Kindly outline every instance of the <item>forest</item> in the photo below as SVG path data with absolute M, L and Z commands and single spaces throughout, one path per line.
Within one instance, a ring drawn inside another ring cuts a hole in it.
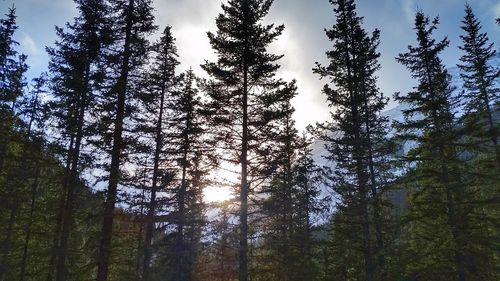
M 171 26 L 156 26 L 152 0 L 72 0 L 79 14 L 64 26 L 54 28 L 58 40 L 46 48 L 48 68 L 35 79 L 27 79 L 28 61 L 15 37 L 24 27 L 18 26 L 15 5 L 3 12 L 0 18 L 0 281 L 394 281 L 500 281 L 500 69 L 499 40 L 489 38 L 471 4 L 463 3 L 463 18 L 456 18 L 456 27 L 461 31 L 457 65 L 446 65 L 442 52 L 451 47 L 448 37 L 438 35 L 441 21 L 417 9 L 413 24 L 405 27 L 414 40 L 394 59 L 406 69 L 413 82 L 411 92 L 383 93 L 379 85 L 381 29 L 367 30 L 354 0 L 329 0 L 334 25 L 317 29 L 330 43 L 320 63 L 306 67 L 322 85 L 330 112 L 329 121 L 309 125 L 305 131 L 297 129 L 292 100 L 298 95 L 297 81 L 277 78 L 281 59 L 288 54 L 273 54 L 268 47 L 283 34 L 285 26 L 266 21 L 274 0 L 222 0 L 220 13 L 215 19 L 216 29 L 206 31 L 215 58 L 200 65 L 204 73 L 177 70 L 180 63 L 176 38 Z M 229 185 L 234 195 L 212 203 L 204 198 L 205 189 Z M 393 119 L 385 114 L 391 99 L 401 105 L 401 119 Z M 491 23 L 500 29 L 500 19 L 490 18 Z M 233 181 L 219 175 L 233 173 Z M 456 78 L 448 69 L 457 68 Z

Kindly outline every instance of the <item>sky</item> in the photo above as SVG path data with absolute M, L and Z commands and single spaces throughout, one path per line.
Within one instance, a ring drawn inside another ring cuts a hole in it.
M 282 36 L 270 46 L 270 52 L 286 55 L 280 62 L 282 66 L 278 75 L 286 80 L 297 79 L 299 94 L 294 100 L 296 125 L 301 131 L 309 124 L 327 120 L 329 109 L 321 90 L 325 81 L 320 81 L 318 76 L 311 72 L 316 62 L 327 63 L 324 53 L 332 47 L 325 35 L 324 29 L 331 27 L 335 20 L 332 7 L 328 0 L 275 0 L 265 23 L 285 24 L 285 30 Z M 378 74 L 380 88 L 388 97 L 398 91 L 405 92 L 415 85 L 407 70 L 396 62 L 395 57 L 400 53 L 406 51 L 407 46 L 415 43 L 415 35 L 412 29 L 415 11 L 421 9 L 431 17 L 440 16 L 441 24 L 435 35 L 439 38 L 448 35 L 451 42 L 450 47 L 443 54 L 443 58 L 448 67 L 456 65 L 461 54 L 457 47 L 460 43 L 460 22 L 463 16 L 464 0 L 358 0 L 358 14 L 365 18 L 364 27 L 370 32 L 377 28 L 381 29 L 380 61 L 382 68 Z M 211 49 L 206 35 L 207 31 L 216 32 L 215 18 L 221 11 L 222 0 L 153 0 L 159 32 L 167 25 L 171 25 L 177 42 L 181 64 L 179 71 L 185 70 L 191 67 L 200 75 L 204 74 L 199 66 L 206 60 L 214 61 L 216 57 Z M 28 55 L 30 68 L 27 77 L 34 77 L 47 69 L 48 58 L 45 51 L 45 46 L 51 46 L 56 39 L 54 26 L 64 26 L 65 22 L 71 21 L 77 12 L 72 0 L 0 0 L 0 13 L 5 14 L 8 8 L 15 4 L 17 10 L 19 30 L 16 35 L 21 51 Z M 500 17 L 500 0 L 468 0 L 484 29 L 499 50 L 500 42 L 500 27 L 495 25 L 494 18 Z M 397 105 L 391 102 L 389 108 Z

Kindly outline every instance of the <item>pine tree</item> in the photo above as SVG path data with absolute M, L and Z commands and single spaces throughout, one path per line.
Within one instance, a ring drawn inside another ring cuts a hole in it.
M 276 280 L 293 280 L 294 272 L 290 269 L 296 266 L 293 255 L 294 247 L 292 238 L 295 227 L 295 216 L 299 210 L 294 209 L 294 201 L 296 193 L 296 182 L 294 166 L 297 159 L 297 151 L 301 144 L 292 115 L 294 111 L 291 101 L 298 93 L 295 79 L 267 97 L 274 102 L 267 110 L 267 114 L 277 116 L 271 124 L 271 128 L 267 130 L 268 138 L 273 139 L 272 158 L 267 164 L 268 173 L 272 174 L 272 180 L 260 190 L 259 197 L 263 197 L 262 208 L 265 223 L 262 235 L 265 241 L 263 247 L 260 251 L 267 256 L 258 259 L 269 272 L 269 278 Z
M 333 43 L 333 50 L 326 52 L 330 64 L 325 67 L 318 64 L 314 72 L 331 80 L 336 88 L 326 85 L 323 91 L 327 96 L 330 107 L 335 108 L 332 114 L 332 121 L 320 126 L 323 131 L 321 139 L 326 142 L 325 148 L 328 152 L 326 159 L 334 162 L 335 168 L 326 169 L 326 175 L 334 191 L 340 197 L 337 209 L 342 220 L 334 220 L 334 223 L 348 223 L 354 228 L 360 226 L 355 231 L 362 234 L 358 237 L 346 238 L 351 248 L 359 248 L 362 253 L 356 253 L 357 257 L 364 256 L 364 275 L 361 274 L 361 268 L 355 263 L 345 265 L 350 271 L 353 266 L 361 279 L 368 280 L 385 280 L 387 273 L 384 254 L 385 245 L 383 211 L 384 194 L 390 179 L 390 170 L 386 165 L 391 152 L 391 147 L 385 144 L 388 131 L 388 120 L 380 115 L 388 100 L 377 88 L 375 72 L 380 68 L 378 61 L 380 55 L 376 50 L 379 43 L 379 31 L 375 30 L 370 37 L 361 26 L 363 18 L 356 14 L 356 7 L 353 0 L 329 1 L 335 6 L 334 11 L 338 19 L 332 29 L 326 31 L 328 37 Z
M 68 253 L 69 241 L 76 197 L 76 189 L 79 184 L 79 177 L 83 167 L 81 151 L 85 141 L 91 134 L 87 125 L 89 112 L 95 103 L 96 96 L 95 91 L 99 86 L 102 76 L 102 72 L 98 66 L 102 59 L 102 50 L 106 43 L 107 37 L 106 23 L 107 5 L 101 1 L 87 0 L 85 1 L 75 1 L 80 14 L 75 18 L 73 23 L 68 23 L 65 30 L 61 28 L 56 28 L 56 33 L 60 39 L 53 48 L 47 48 L 51 60 L 49 65 L 52 75 L 51 86 L 54 98 L 51 105 L 55 117 L 57 121 L 57 128 L 64 140 L 67 147 L 66 165 L 67 169 L 60 202 L 60 206 L 55 225 L 54 248 L 50 261 L 47 279 L 52 280 L 52 270 L 56 263 L 56 281 L 66 280 L 68 271 L 66 264 Z
M 12 107 L 12 103 L 14 103 L 20 93 L 13 91 L 11 76 L 19 66 L 18 53 L 14 48 L 20 44 L 13 38 L 16 29 L 17 31 L 15 8 L 10 8 L 5 18 L 0 20 L 0 90 L 1 88 L 0 97 L 0 101 L 1 109 L 4 110 Z
M 465 11 L 465 16 L 462 22 L 463 26 L 461 27 L 465 34 L 460 36 L 464 44 L 459 47 L 465 53 L 460 59 L 462 64 L 458 65 L 461 71 L 460 75 L 463 80 L 465 91 L 463 97 L 466 101 L 467 120 L 466 121 L 473 131 L 483 131 L 483 127 L 487 127 L 487 132 L 475 132 L 476 137 L 489 139 L 495 152 L 497 168 L 500 168 L 500 149 L 498 128 L 495 124 L 493 114 L 495 110 L 498 110 L 499 102 L 499 89 L 495 86 L 495 82 L 500 76 L 500 69 L 492 64 L 492 60 L 495 56 L 494 44 L 489 42 L 487 34 L 481 32 L 481 25 L 475 16 L 470 5 L 466 4 Z M 483 124 L 483 120 L 487 120 L 487 125 Z
M 30 157 L 26 156 L 23 162 L 23 169 L 30 171 L 30 175 L 25 177 L 25 179 L 32 179 L 29 203 L 29 214 L 25 228 L 24 239 L 22 249 L 22 254 L 20 266 L 20 272 L 19 281 L 25 280 L 26 272 L 28 265 L 28 260 L 29 248 L 32 237 L 34 217 L 40 186 L 41 170 L 43 154 L 41 150 L 45 148 L 46 144 L 44 133 L 48 116 L 47 106 L 43 100 L 43 95 L 46 91 L 47 78 L 46 73 L 42 73 L 39 77 L 33 79 L 33 85 L 30 93 L 21 104 L 20 109 L 20 114 L 24 117 L 26 124 L 26 137 L 24 147 L 25 152 L 30 150 L 30 153 L 38 156 Z
M 282 90 L 286 92 L 279 111 L 282 116 L 281 120 L 277 123 L 275 159 L 277 163 L 270 164 L 273 168 L 274 179 L 260 192 L 263 198 L 262 208 L 264 224 L 260 231 L 263 242 L 257 250 L 257 254 L 259 262 L 256 269 L 263 280 L 284 280 L 295 281 L 316 280 L 317 272 L 314 249 L 316 243 L 313 231 L 313 220 L 323 211 L 329 198 L 321 198 L 320 190 L 321 178 L 320 168 L 315 164 L 309 147 L 312 143 L 304 136 L 300 138 L 294 126 L 292 115 L 294 111 L 289 100 L 296 95 L 295 81 L 286 85 Z
M 0 200 L 5 203 L 0 208 L 1 212 L 9 217 L 6 228 L 2 231 L 3 235 L 0 250 L 0 278 L 2 278 L 11 249 L 16 219 L 19 209 L 19 203 L 20 197 L 17 193 L 21 192 L 20 188 L 11 188 L 18 185 L 14 183 L 19 178 L 14 174 L 8 175 L 12 172 L 16 173 L 15 169 L 19 165 L 21 156 L 16 150 L 18 133 L 16 132 L 16 128 L 20 123 L 18 110 L 19 102 L 23 97 L 26 87 L 25 73 L 28 68 L 26 61 L 27 57 L 17 52 L 16 47 L 18 43 L 13 37 L 16 30 L 17 30 L 15 8 L 10 8 L 5 18 L 0 19 L 0 132 Z M 9 163 L 9 168 L 5 163 Z
M 400 54 L 397 60 L 408 68 L 419 84 L 414 90 L 405 95 L 395 94 L 396 100 L 410 106 L 403 113 L 405 118 L 403 122 L 396 124 L 399 137 L 406 141 L 413 141 L 417 147 L 410 150 L 402 160 L 412 163 L 413 167 L 408 176 L 409 181 L 408 189 L 410 205 L 407 216 L 409 233 L 407 239 L 408 246 L 407 251 L 411 257 L 407 265 L 407 274 L 413 278 L 424 279 L 490 280 L 490 270 L 481 270 L 479 266 L 489 264 L 482 255 L 480 240 L 476 240 L 476 235 L 486 230 L 483 224 L 473 218 L 479 212 L 474 189 L 466 184 L 468 177 L 463 155 L 457 146 L 459 139 L 457 132 L 457 122 L 454 111 L 456 105 L 451 78 L 439 56 L 449 43 L 447 38 L 437 42 L 432 36 L 439 22 L 437 17 L 432 22 L 421 12 L 417 12 L 415 19 L 415 28 L 418 46 L 410 46 L 407 53 Z
M 171 32 L 171 27 L 167 25 L 160 39 L 152 48 L 155 53 L 155 60 L 150 72 L 146 94 L 143 98 L 144 106 L 149 114 L 144 115 L 140 122 L 140 126 L 144 127 L 148 120 L 154 119 L 154 121 L 150 128 L 142 128 L 154 133 L 154 148 L 148 152 L 154 155 L 149 201 L 147 208 L 145 231 L 143 261 L 142 276 L 142 280 L 150 280 L 150 268 L 152 253 L 151 245 L 155 226 L 155 220 L 158 206 L 157 191 L 165 191 L 165 186 L 161 186 L 161 179 L 168 175 L 164 168 L 159 167 L 165 159 L 165 150 L 171 139 L 164 136 L 169 129 L 165 127 L 168 105 L 168 100 L 170 100 L 171 93 L 177 89 L 178 78 L 175 74 L 175 68 L 179 63 L 177 59 L 177 48 Z
M 237 226 L 233 224 L 234 212 L 231 208 L 232 203 L 230 200 L 211 204 L 211 208 L 217 211 L 217 216 L 210 221 L 209 235 L 210 239 L 207 246 L 203 250 L 200 257 L 197 262 L 194 274 L 195 280 L 230 281 L 237 280 L 238 276 L 238 262 L 237 258 L 238 254 L 238 241 Z
M 215 161 L 210 152 L 213 144 L 206 137 L 207 128 L 203 113 L 203 104 L 195 84 L 196 78 L 193 71 L 189 70 L 184 75 L 177 91 L 172 92 L 166 105 L 167 111 L 166 135 L 168 139 L 168 144 L 164 150 L 168 161 L 162 165 L 168 165 L 172 180 L 168 183 L 166 204 L 172 210 L 168 213 L 166 222 L 171 230 L 164 241 L 166 247 L 163 260 L 157 265 L 158 269 L 167 266 L 168 272 L 159 273 L 168 280 L 180 280 L 184 281 L 191 280 L 195 263 L 199 254 L 201 234 L 205 223 L 205 207 L 202 196 L 202 190 L 207 184 L 208 174 L 215 166 Z
M 107 55 L 109 64 L 108 71 L 113 78 L 109 81 L 110 87 L 104 91 L 101 104 L 102 108 L 98 109 L 101 113 L 98 126 L 101 130 L 101 137 L 105 144 L 111 144 L 109 154 L 111 159 L 105 168 L 109 172 L 104 209 L 103 220 L 98 258 L 97 281 L 105 281 L 108 277 L 111 253 L 114 211 L 118 197 L 118 189 L 121 179 L 121 167 L 124 161 L 124 152 L 127 147 L 126 136 L 124 132 L 132 110 L 131 100 L 134 95 L 132 84 L 134 75 L 144 63 L 147 56 L 148 42 L 146 37 L 157 28 L 153 25 L 152 5 L 150 0 L 114 0 L 109 2 L 113 12 L 109 19 L 113 22 L 113 44 L 107 51 Z
M 311 147 L 312 142 L 308 137 L 304 135 L 299 140 L 300 145 L 297 151 L 297 158 L 294 164 L 294 175 L 295 179 L 294 194 L 292 199 L 293 203 L 293 216 L 294 230 L 292 237 L 293 252 L 291 253 L 295 264 L 291 271 L 292 280 L 315 280 L 319 275 L 319 268 L 316 261 L 317 257 L 315 250 L 318 241 L 314 236 L 314 222 L 325 210 L 331 198 L 325 197 L 321 194 L 321 184 L 322 180 L 320 167 L 314 162 Z
M 16 20 L 15 8 L 11 7 L 6 15 L 6 17 L 0 20 L 0 129 L 3 133 L 0 137 L 0 176 L 1 178 L 5 159 L 8 152 L 9 134 L 15 121 L 16 109 L 16 103 L 22 96 L 26 83 L 24 75 L 28 68 L 26 61 L 27 57 L 17 52 L 16 48 L 19 44 L 13 37 L 17 29 Z
M 262 114 L 264 104 L 260 99 L 261 93 L 275 89 L 278 83 L 273 77 L 279 67 L 276 62 L 282 57 L 268 53 L 267 48 L 282 32 L 284 26 L 263 25 L 262 20 L 268 13 L 273 1 L 269 0 L 232 0 L 221 6 L 224 12 L 217 17 L 216 22 L 218 30 L 216 34 L 208 33 L 210 43 L 218 56 L 217 62 L 211 63 L 207 62 L 202 66 L 213 79 L 207 86 L 207 92 L 212 100 L 211 107 L 213 111 L 212 121 L 216 123 L 221 141 L 230 153 L 230 162 L 241 166 L 240 206 L 239 281 L 248 281 L 248 199 L 250 191 L 257 185 L 259 174 L 254 158 L 260 144 L 264 142 L 262 134 L 268 121 Z
M 473 253 L 473 260 L 468 263 L 475 263 L 476 271 L 480 271 L 483 279 L 494 279 L 498 278 L 495 274 L 496 270 L 493 264 L 497 263 L 500 257 L 494 251 L 495 246 L 490 239 L 498 234 L 498 229 L 495 225 L 499 220 L 499 209 L 493 204 L 488 204 L 500 196 L 498 187 L 500 182 L 498 176 L 498 169 L 500 165 L 500 147 L 498 143 L 499 129 L 495 116 L 500 107 L 499 90 L 496 82 L 500 76 L 500 70 L 494 63 L 496 53 L 493 43 L 489 43 L 487 34 L 481 32 L 481 25 L 475 16 L 470 6 L 466 4 L 462 30 L 466 33 L 460 36 L 464 44 L 459 47 L 464 53 L 461 59 L 462 64 L 458 65 L 463 82 L 464 90 L 459 97 L 465 102 L 465 112 L 460 120 L 463 125 L 462 136 L 463 149 L 467 160 L 465 165 L 468 189 L 475 193 L 467 200 L 475 203 L 475 208 L 470 208 L 470 225 L 481 225 L 470 232 L 473 243 L 469 243 L 469 251 Z M 479 217 L 483 221 L 477 221 Z
M 12 132 L 12 143 L 17 149 L 18 153 L 13 154 L 8 163 L 6 186 L 11 190 L 9 195 L 12 206 L 7 229 L 2 230 L 7 232 L 6 245 L 6 252 L 2 253 L 2 261 L 8 269 L 7 278 L 17 278 L 24 281 L 25 276 L 32 232 L 33 219 L 36 205 L 37 197 L 40 188 L 41 170 L 40 166 L 43 166 L 44 158 L 43 151 L 47 144 L 44 137 L 44 129 L 47 116 L 42 96 L 45 90 L 45 77 L 43 73 L 40 77 L 33 79 L 33 86 L 21 98 L 16 101 L 16 126 Z

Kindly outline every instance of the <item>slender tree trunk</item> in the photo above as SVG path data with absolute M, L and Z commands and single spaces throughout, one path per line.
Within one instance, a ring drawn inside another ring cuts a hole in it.
M 241 159 L 241 176 L 240 199 L 240 227 L 239 250 L 239 281 L 248 281 L 248 256 L 247 258 L 248 250 L 248 197 L 249 189 L 247 175 L 248 177 L 248 161 L 247 157 L 248 151 L 248 70 L 246 66 L 245 67 L 243 75 L 244 80 L 243 83 L 243 98 L 242 96 L 243 104 L 242 136 Z
M 176 268 L 174 269 L 176 277 L 179 281 L 185 281 L 185 273 L 186 275 L 184 264 L 186 261 L 185 245 L 184 230 L 186 218 L 185 211 L 185 207 L 187 183 L 187 155 L 188 147 L 186 146 L 183 153 L 182 168 L 182 175 L 180 188 L 179 193 L 179 212 L 178 219 L 177 240 L 177 244 L 179 251 L 181 252 L 177 253 L 179 260 L 176 264 Z M 188 137 L 186 135 L 185 141 L 187 141 Z M 187 145 L 187 143 L 184 144 Z
M 363 251 L 365 262 L 365 272 L 366 276 L 365 277 L 367 281 L 372 281 L 374 277 L 373 271 L 373 261 L 371 247 L 371 236 L 369 215 L 368 208 L 368 198 L 366 186 L 366 182 L 363 183 L 364 179 L 360 177 L 360 187 L 359 185 L 360 191 L 360 204 L 362 215 L 363 243 Z M 360 162 L 358 159 L 358 175 L 361 168 L 359 162 Z M 363 172 L 360 173 L 363 174 Z
M 23 246 L 23 251 L 21 263 L 20 281 L 24 281 L 26 270 L 29 244 L 31 236 L 31 228 L 33 220 L 33 215 L 35 207 L 36 200 L 36 196 L 39 180 L 39 161 L 35 159 L 34 164 L 36 168 L 35 177 L 32 185 L 32 189 L 30 207 L 28 222 L 26 226 L 26 230 L 25 239 Z M 29 120 L 28 124 L 28 128 L 25 143 L 25 147 L 23 155 L 23 159 L 22 163 L 26 163 L 27 151 L 30 144 L 32 128 L 33 124 L 35 120 L 35 116 L 38 105 L 38 93 L 33 100 L 32 109 Z
M 54 236 L 52 242 L 52 246 L 51 253 L 46 281 L 52 281 L 56 263 L 59 246 L 61 231 L 63 212 L 65 204 L 66 195 L 68 187 L 69 177 L 71 165 L 71 157 L 73 149 L 74 141 L 74 136 L 71 136 L 69 145 L 68 150 L 68 156 L 66 160 L 65 167 L 64 178 L 60 197 L 57 210 L 56 221 L 54 229 Z
M 135 274 L 136 272 L 135 280 L 142 280 L 142 276 L 141 274 L 143 269 L 144 268 L 140 266 L 144 259 L 144 248 L 143 241 L 145 240 L 145 236 L 143 236 L 146 226 L 146 216 L 144 216 L 144 212 L 145 206 L 142 204 L 139 212 L 140 216 L 139 222 L 140 222 L 139 226 L 139 230 L 137 238 L 137 250 L 136 265 Z M 148 165 L 147 160 L 144 165 L 144 182 L 148 181 L 147 180 L 147 175 L 146 173 L 148 169 Z M 145 197 L 146 191 L 144 187 L 141 196 L 141 202 L 145 203 Z M 142 252 L 142 257 L 141 254 L 141 250 Z
M 373 258 L 371 242 L 370 220 L 369 218 L 368 203 L 367 176 L 365 170 L 365 164 L 362 159 L 363 148 L 360 133 L 362 125 L 360 121 L 360 117 L 358 105 L 359 105 L 359 97 L 357 92 L 351 90 L 351 108 L 353 121 L 354 133 L 353 157 L 356 164 L 356 175 L 357 179 L 362 221 L 363 243 L 363 253 L 365 261 L 365 275 L 366 281 L 372 281 L 374 277 Z M 350 65 L 349 61 L 348 65 Z
M 149 273 L 151 258 L 151 244 L 154 227 L 154 218 L 156 210 L 156 196 L 157 186 L 159 174 L 159 166 L 161 150 L 163 145 L 162 132 L 162 127 L 164 107 L 165 94 L 166 88 L 165 83 L 162 83 L 161 95 L 160 108 L 157 126 L 156 131 L 156 143 L 154 159 L 153 177 L 152 181 L 151 196 L 150 200 L 149 207 L 146 219 L 146 229 L 144 247 L 143 274 L 143 281 L 149 281 Z M 165 77 L 165 71 L 164 74 Z
M 26 270 L 28 254 L 28 250 L 31 237 L 32 230 L 33 216 L 34 211 L 36 202 L 36 194 L 38 190 L 39 178 L 39 168 L 37 168 L 35 178 L 32 187 L 32 192 L 31 196 L 30 209 L 28 223 L 26 227 L 25 240 L 24 239 L 23 252 L 21 266 L 20 281 L 24 281 Z
M 134 0 L 129 0 L 127 9 L 126 28 L 126 33 L 124 45 L 123 59 L 120 76 L 116 88 L 118 96 L 114 126 L 113 143 L 111 154 L 111 159 L 109 179 L 106 200 L 104 206 L 104 216 L 102 228 L 102 236 L 99 248 L 97 276 L 96 281 L 106 281 L 108 277 L 108 272 L 111 255 L 111 247 L 113 224 L 113 214 L 116 202 L 118 184 L 120 180 L 120 166 L 123 141 L 123 129 L 125 113 L 126 94 L 129 70 L 129 62 L 131 54 L 131 41 L 134 5 Z
M 68 253 L 68 245 L 71 227 L 76 189 L 78 178 L 78 172 L 81 144 L 83 137 L 83 131 L 87 100 L 90 69 L 90 65 L 88 63 L 85 71 L 83 85 L 78 107 L 77 131 L 76 134 L 74 147 L 71 157 L 71 169 L 68 183 L 64 208 L 62 212 L 62 227 L 59 247 L 58 248 L 56 271 L 56 281 L 66 281 L 67 270 L 66 265 L 66 260 Z
M 186 270 L 185 263 L 187 262 L 186 259 L 184 229 L 186 221 L 185 207 L 186 203 L 187 181 L 188 155 L 190 147 L 190 134 L 191 120 L 192 116 L 191 114 L 192 108 L 188 108 L 188 112 L 186 118 L 186 126 L 184 134 L 184 142 L 182 164 L 182 170 L 181 183 L 179 193 L 179 213 L 178 236 L 178 241 L 177 243 L 180 248 L 181 252 L 179 254 L 180 262 L 177 262 L 176 265 L 181 265 L 181 268 L 175 268 L 176 274 L 179 281 L 186 281 L 188 276 Z
M 311 246 L 311 230 L 310 213 L 309 204 L 308 204 L 305 211 L 306 217 L 306 227 L 304 243 L 304 247 L 306 260 L 306 265 L 304 266 L 307 266 L 305 279 L 310 280 L 313 278 L 313 264 Z M 307 194 L 309 194 L 309 190 L 307 187 L 306 190 Z
M 385 257 L 382 252 L 384 248 L 384 242 L 382 230 L 382 226 L 379 201 L 379 195 L 377 189 L 377 185 L 375 169 L 374 158 L 373 146 L 371 138 L 372 134 L 371 129 L 369 122 L 369 117 L 370 113 L 368 107 L 367 100 L 365 97 L 364 104 L 366 117 L 365 122 L 365 129 L 366 129 L 369 158 L 368 157 L 369 162 L 370 182 L 371 192 L 373 203 L 373 213 L 375 230 L 377 247 L 377 251 L 380 274 L 380 281 L 386 280 L 387 274 L 385 264 Z
M 286 157 L 285 170 L 285 186 L 286 190 L 284 206 L 283 221 L 282 229 L 283 229 L 282 237 L 283 241 L 283 253 L 282 276 L 282 281 L 289 281 L 291 272 L 290 273 L 291 266 L 290 247 L 292 227 L 293 226 L 292 217 L 293 210 L 292 209 L 292 188 L 293 183 L 292 176 L 292 160 L 291 133 L 292 135 L 290 123 L 287 116 L 285 124 L 286 131 L 285 132 L 287 139 L 285 145 Z
M 449 173 L 447 165 L 442 165 L 441 170 L 446 190 L 446 203 L 447 211 L 448 223 L 451 228 L 452 235 L 453 237 L 455 250 L 455 264 L 457 272 L 458 281 L 465 281 L 466 279 L 465 267 L 467 265 L 464 258 L 465 257 L 463 252 L 462 245 L 463 240 L 461 236 L 462 232 L 458 225 L 458 219 L 455 201 L 454 196 L 452 192 L 452 187 L 449 182 Z

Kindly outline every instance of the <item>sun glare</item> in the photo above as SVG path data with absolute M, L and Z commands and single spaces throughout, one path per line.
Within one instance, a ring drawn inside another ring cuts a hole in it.
M 208 203 L 219 202 L 225 201 L 234 198 L 234 195 L 230 187 L 224 186 L 220 186 L 216 187 L 208 187 L 203 190 L 204 200 L 204 201 Z
M 232 199 L 235 197 L 233 186 L 239 182 L 238 173 L 239 167 L 226 162 L 223 162 L 220 167 L 212 172 L 211 177 L 212 181 L 212 185 L 204 188 L 203 193 L 204 197 L 204 201 L 208 203 L 216 202 L 220 202 Z

